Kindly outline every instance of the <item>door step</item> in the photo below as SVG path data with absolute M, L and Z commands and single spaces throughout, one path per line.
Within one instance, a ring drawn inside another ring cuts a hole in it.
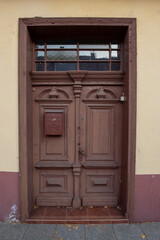
M 125 217 L 119 209 L 108 207 L 82 207 L 79 209 L 75 209 L 71 207 L 39 207 L 35 209 L 32 209 L 30 216 L 30 217 L 25 220 L 25 223 L 36 224 L 104 224 L 123 223 L 127 223 L 129 222 L 128 218 L 125 218 Z

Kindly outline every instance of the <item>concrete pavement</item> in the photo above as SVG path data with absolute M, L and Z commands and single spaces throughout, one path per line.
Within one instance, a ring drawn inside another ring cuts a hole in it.
M 34 224 L 28 224 L 0 222 L 0 240 L 140 240 L 144 239 L 149 240 L 160 240 L 160 223 L 150 223 L 128 224 L 102 224 L 98 225 L 76 224 Z

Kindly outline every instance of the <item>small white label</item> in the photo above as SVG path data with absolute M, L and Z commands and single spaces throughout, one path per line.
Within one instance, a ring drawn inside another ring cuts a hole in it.
M 125 96 L 121 96 L 120 99 L 120 101 L 125 101 Z

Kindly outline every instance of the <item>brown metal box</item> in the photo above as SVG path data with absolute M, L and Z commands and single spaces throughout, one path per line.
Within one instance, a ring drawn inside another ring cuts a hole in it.
M 63 112 L 45 112 L 45 135 L 62 135 L 63 133 Z

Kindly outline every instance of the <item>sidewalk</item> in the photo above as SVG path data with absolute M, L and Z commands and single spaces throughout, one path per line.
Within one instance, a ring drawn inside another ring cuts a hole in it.
M 0 240 L 140 240 L 144 239 L 151 240 L 160 240 L 160 223 L 151 223 L 129 224 L 112 224 L 90 225 L 84 224 L 80 225 L 62 224 L 28 224 L 12 223 L 0 222 Z

